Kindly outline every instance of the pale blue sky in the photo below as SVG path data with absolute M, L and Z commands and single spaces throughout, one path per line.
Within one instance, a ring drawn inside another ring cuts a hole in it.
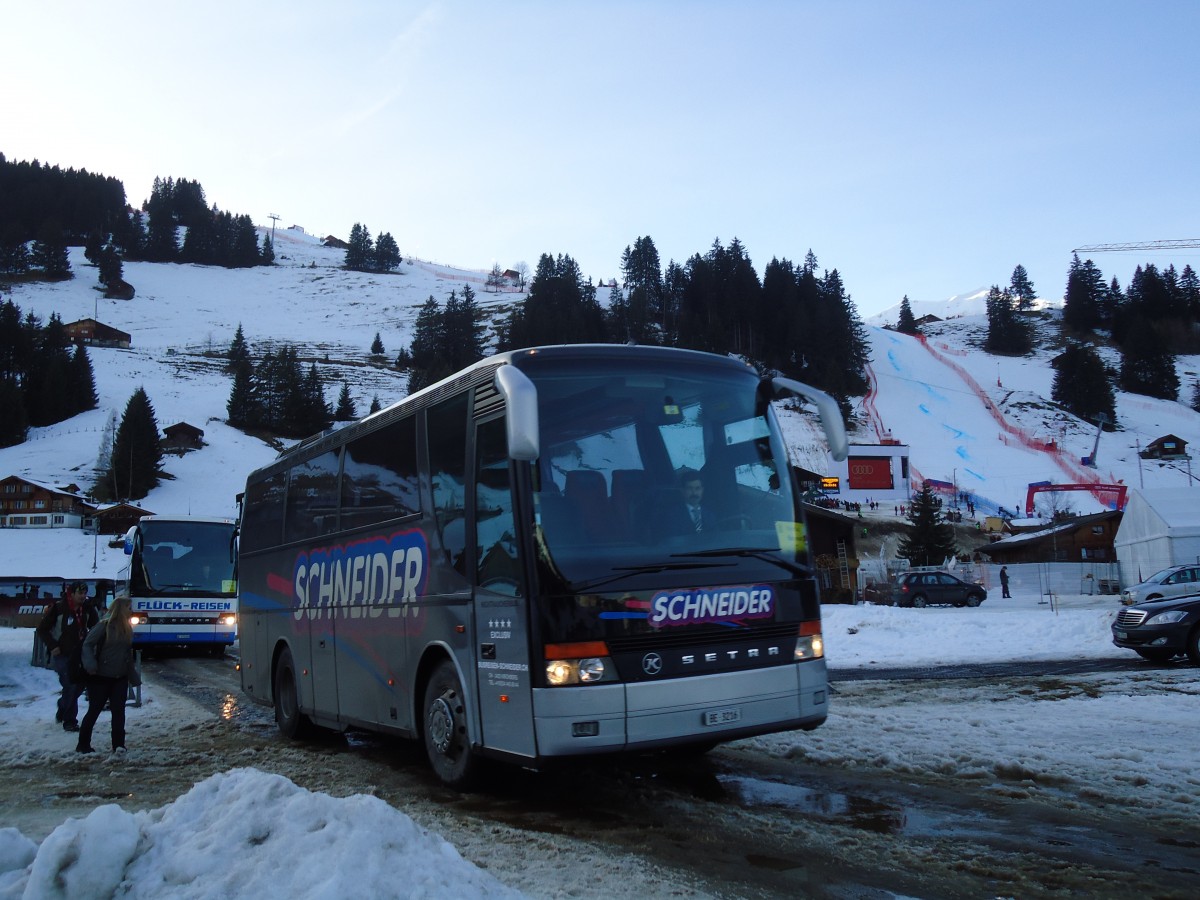
M 739 237 L 760 273 L 774 255 L 799 261 L 811 247 L 823 268 L 837 268 L 864 317 L 909 298 L 932 301 L 995 283 L 1004 285 L 1021 262 L 1043 296 L 1061 297 L 1072 248 L 1092 243 L 1200 237 L 1197 169 L 1200 2 L 739 2 L 402 2 L 66 2 L 47 1 L 7 7 L 0 70 L 0 150 L 11 160 L 34 159 L 119 177 L 135 205 L 147 197 L 155 175 L 198 180 L 221 209 L 346 238 L 355 221 L 394 235 L 403 253 L 475 269 L 535 262 L 542 253 L 571 254 L 590 278 L 618 277 L 621 252 L 640 235 L 651 235 L 666 265 Z M 1096 265 L 1125 284 L 1138 262 L 1200 266 L 1200 249 L 1164 254 L 1097 254 Z

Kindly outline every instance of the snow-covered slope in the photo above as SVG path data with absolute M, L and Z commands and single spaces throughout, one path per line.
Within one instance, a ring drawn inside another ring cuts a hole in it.
M 951 483 L 975 495 L 978 505 L 988 511 L 1023 508 L 1029 483 L 1123 483 L 1130 487 L 1191 487 L 1187 466 L 1141 460 L 1137 450 L 1169 432 L 1191 443 L 1200 439 L 1200 415 L 1184 404 L 1119 392 L 1117 398 L 1118 430 L 1097 436 L 1097 428 L 1066 413 L 1050 400 L 1054 373 L 1049 361 L 1061 350 L 1052 344 L 1058 312 L 1046 311 L 1038 329 L 1042 344 L 1030 357 L 998 357 L 979 350 L 987 328 L 984 316 L 966 316 L 927 327 L 924 340 L 877 327 L 870 328 L 872 391 L 860 406 L 862 426 L 856 438 L 869 443 L 889 428 L 891 436 L 911 447 L 911 462 L 917 476 Z M 1077 512 L 1095 512 L 1105 507 L 1089 493 L 1072 493 L 1066 501 Z M 1189 356 L 1178 360 L 1184 396 L 1189 396 L 1199 360 Z M 1081 464 L 1095 450 L 1095 469 Z M 1115 354 L 1107 362 L 1117 365 Z

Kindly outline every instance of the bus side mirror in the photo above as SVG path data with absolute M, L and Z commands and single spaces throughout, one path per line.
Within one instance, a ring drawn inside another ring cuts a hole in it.
M 133 554 L 135 541 L 137 530 L 136 525 L 127 531 L 124 538 L 123 550 L 125 555 L 129 556 Z
M 848 454 L 848 442 L 841 413 L 836 401 L 828 394 L 801 382 L 782 377 L 774 377 L 771 382 L 771 399 L 778 399 L 790 395 L 798 396 L 811 402 L 817 407 L 832 457 L 836 461 L 844 461 Z
M 497 389 L 506 400 L 506 433 L 509 457 L 514 460 L 533 461 L 540 455 L 539 424 L 536 387 L 524 373 L 512 365 L 502 365 L 495 373 L 494 382 Z

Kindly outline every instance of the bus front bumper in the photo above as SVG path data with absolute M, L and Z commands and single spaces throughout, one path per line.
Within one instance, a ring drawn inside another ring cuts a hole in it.
M 533 703 L 538 755 L 548 757 L 637 751 L 731 740 L 756 734 L 817 727 L 827 717 L 828 695 L 826 667 L 824 658 L 764 669 L 651 682 L 533 690 Z

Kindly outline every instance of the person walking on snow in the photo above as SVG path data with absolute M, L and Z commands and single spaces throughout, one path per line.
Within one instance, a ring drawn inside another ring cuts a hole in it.
M 65 597 L 52 604 L 37 627 L 37 632 L 49 652 L 51 666 L 58 676 L 61 690 L 57 705 L 56 721 L 61 722 L 64 730 L 71 732 L 78 731 L 78 699 L 84 687 L 80 653 L 84 639 L 99 618 L 95 605 L 87 596 L 87 585 L 79 580 L 69 586 Z
M 107 702 L 111 712 L 111 738 L 113 754 L 125 754 L 125 707 L 129 684 L 139 685 L 141 680 L 135 664 L 132 648 L 132 626 L 130 620 L 130 599 L 127 593 L 116 597 L 107 616 L 91 629 L 84 641 L 82 649 L 82 662 L 88 674 L 88 708 L 79 729 L 79 737 L 76 749 L 78 753 L 92 753 L 91 739 L 94 726 Z
M 1002 566 L 999 574 L 999 578 L 1002 589 L 1002 598 L 1012 599 L 1009 589 L 1009 577 L 1006 566 Z

